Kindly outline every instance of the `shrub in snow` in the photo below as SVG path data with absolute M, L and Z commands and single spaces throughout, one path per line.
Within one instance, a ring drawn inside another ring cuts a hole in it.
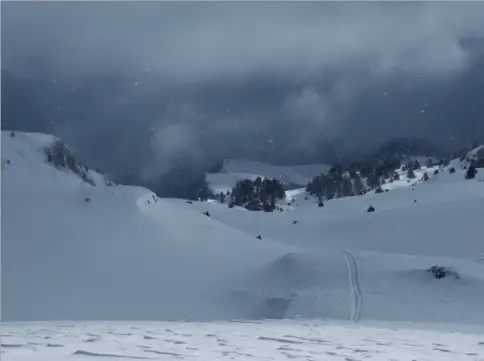
M 439 170 L 437 168 L 434 172 L 434 175 L 438 175 L 439 174 Z M 455 172 L 455 169 L 454 170 Z
M 15 137 L 15 133 L 12 131 L 10 134 L 10 135 L 13 139 Z
M 382 186 L 378 186 L 375 191 L 375 193 L 380 194 L 378 193 L 383 193 L 384 192 L 382 188 L 380 187 Z
M 187 200 L 186 203 L 191 204 L 193 204 L 193 202 L 189 200 Z
M 210 213 L 207 211 L 206 211 L 202 213 L 208 217 L 211 217 Z
M 255 199 L 241 205 L 249 211 L 257 211 L 266 210 L 263 208 L 263 204 L 257 199 Z
M 85 198 L 85 202 L 90 202 L 90 198 Z
M 256 238 L 260 240 L 262 239 L 261 235 L 258 235 Z
M 471 165 L 467 170 L 465 177 L 465 179 L 471 179 L 475 178 L 476 173 L 477 175 L 477 169 L 473 166 L 475 165 Z
M 324 205 L 322 201 L 321 200 L 318 204 L 318 207 L 324 207 Z
M 459 279 L 460 277 L 457 272 L 454 271 L 448 268 L 446 268 L 442 266 L 434 265 L 427 270 L 427 272 L 430 272 L 434 278 L 439 279 L 440 279 L 451 276 L 455 278 L 455 279 Z
M 374 212 L 375 210 L 375 208 L 373 206 L 369 206 L 367 210 L 367 212 Z
M 453 167 L 452 166 L 449 170 L 449 173 L 452 174 L 456 172 L 455 168 Z
M 262 205 L 262 210 L 266 212 L 273 212 L 276 208 L 276 207 L 270 204 L 264 203 Z
M 293 224 L 297 224 L 298 222 L 299 221 L 295 220 L 294 219 Z
M 425 172 L 423 175 L 422 180 L 424 181 L 428 181 L 429 179 L 429 177 L 427 173 Z

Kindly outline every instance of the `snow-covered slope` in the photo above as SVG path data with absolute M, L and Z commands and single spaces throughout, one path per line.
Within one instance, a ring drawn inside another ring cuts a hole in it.
M 223 167 L 220 173 L 211 173 L 207 175 L 207 180 L 211 188 L 216 192 L 225 192 L 231 190 L 238 180 L 249 179 L 255 180 L 257 177 L 266 178 L 274 178 L 279 180 L 284 184 L 288 186 L 298 185 L 303 187 L 314 177 L 322 173 L 327 173 L 331 166 L 318 164 L 310 165 L 280 166 L 276 166 L 260 162 L 244 160 L 237 160 L 225 160 Z
M 2 320 L 99 319 L 233 318 L 231 301 L 232 278 L 244 271 L 258 268 L 293 249 L 284 245 L 268 242 L 258 242 L 255 238 L 181 205 L 158 199 L 148 189 L 122 186 L 90 186 L 72 174 L 57 170 L 47 163 L 42 149 L 51 142 L 52 138 L 44 135 L 19 133 L 12 139 L 7 132 L 2 132 L 2 161 L 9 162 L 2 172 Z
M 18 134 L 14 139 L 2 132 L 2 195 L 2 315 L 4 320 L 93 319 L 140 319 L 144 320 L 262 318 L 275 311 L 288 318 L 302 317 L 361 321 L 366 319 L 423 322 L 473 323 L 484 324 L 484 314 L 480 312 L 484 293 L 484 222 L 484 183 L 477 179 L 465 180 L 463 168 L 451 175 L 446 168 L 426 182 L 420 182 L 410 187 L 397 187 L 386 193 L 332 200 L 319 209 L 313 197 L 306 197 L 304 190 L 290 191 L 295 200 L 285 211 L 272 213 L 241 211 L 238 207 L 230 209 L 224 204 L 159 199 L 145 188 L 121 186 L 90 186 L 74 175 L 55 169 L 43 159 L 42 149 L 50 138 L 40 135 Z M 435 264 L 453 268 L 461 278 L 434 279 L 426 269 Z M 367 213 L 368 205 L 375 206 L 376 212 Z M 203 215 L 208 210 L 211 217 Z
M 10 132 L 2 131 L 1 145 L 2 149 L 1 169 L 2 171 L 2 184 L 9 187 L 60 187 L 76 185 L 89 185 L 76 174 L 66 169 L 59 170 L 51 166 L 46 166 L 47 159 L 45 151 L 46 147 L 53 145 L 58 139 L 50 135 L 36 133 Z M 95 184 L 101 186 L 105 185 L 107 180 L 102 175 L 91 170 L 88 170 L 88 174 Z

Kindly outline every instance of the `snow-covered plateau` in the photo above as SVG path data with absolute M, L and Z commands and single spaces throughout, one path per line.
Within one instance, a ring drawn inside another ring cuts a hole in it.
M 389 192 L 330 200 L 318 208 L 316 199 L 301 189 L 291 190 L 280 204 L 284 212 L 252 212 L 216 202 L 188 202 L 176 199 L 160 199 L 147 188 L 109 184 L 102 175 L 68 162 L 72 166 L 54 168 L 44 150 L 56 141 L 51 135 L 2 131 L 1 252 L 2 360 L 146 359 L 179 359 L 212 360 L 223 358 L 254 360 L 297 358 L 311 360 L 484 360 L 484 184 L 480 170 L 475 179 L 467 179 L 458 159 L 425 182 L 405 179 L 386 187 Z M 222 173 L 209 175 L 210 185 L 224 191 L 242 177 L 278 176 L 295 185 L 325 171 L 327 166 L 274 167 L 256 163 L 231 161 Z M 428 269 L 435 264 L 455 272 L 456 277 L 435 278 Z M 266 318 L 285 318 L 275 322 Z M 371 205 L 375 212 L 366 212 Z

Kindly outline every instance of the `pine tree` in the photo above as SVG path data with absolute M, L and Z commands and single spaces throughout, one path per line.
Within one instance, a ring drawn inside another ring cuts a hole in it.
M 343 176 L 342 182 L 341 185 L 341 192 L 343 197 L 353 196 L 354 195 L 353 190 L 353 184 L 351 180 L 350 175 L 349 173 L 345 173 Z
M 379 183 L 379 179 L 378 178 L 374 172 L 373 172 L 369 174 L 367 178 L 367 184 L 369 188 L 374 188 L 380 185 Z
M 407 173 L 407 177 L 408 179 L 412 179 L 416 178 L 416 176 L 412 168 L 408 168 Z
M 354 179 L 353 186 L 353 190 L 354 194 L 359 195 L 361 195 L 363 191 L 364 187 L 362 180 L 358 173 L 356 173 Z

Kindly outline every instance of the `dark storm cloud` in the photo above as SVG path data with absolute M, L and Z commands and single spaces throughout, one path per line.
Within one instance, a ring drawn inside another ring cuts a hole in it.
M 164 173 L 174 156 L 187 156 L 200 163 L 218 156 L 244 156 L 291 161 L 313 161 L 330 151 L 323 138 L 345 139 L 340 148 L 353 151 L 367 149 L 392 137 L 405 135 L 431 136 L 446 145 L 452 137 L 467 141 L 484 130 L 479 123 L 484 111 L 481 99 L 483 82 L 473 61 L 475 49 L 462 46 L 462 39 L 483 36 L 484 3 L 423 3 L 313 2 L 298 3 L 232 2 L 152 2 L 2 3 L 2 67 L 13 77 L 45 77 L 35 89 L 27 80 L 28 96 L 21 90 L 32 111 L 32 120 L 18 116 L 18 104 L 10 105 L 11 127 L 37 127 L 65 136 L 90 161 L 109 168 L 114 172 L 131 167 L 144 178 Z M 17 100 L 12 86 L 7 99 Z
M 436 74 L 457 70 L 462 67 L 464 55 L 458 45 L 459 37 L 479 30 L 481 22 L 478 10 L 483 10 L 484 6 L 479 4 L 399 3 L 215 3 L 123 2 L 35 3 L 9 3 L 3 5 L 2 26 L 6 34 L 4 38 L 7 56 L 11 53 L 37 56 L 68 72 L 80 72 L 104 69 L 140 69 L 147 68 L 184 79 L 201 79 L 225 76 L 235 77 L 253 72 L 270 72 L 288 76 L 313 76 L 328 67 L 358 66 L 380 76 L 390 71 L 405 70 Z

